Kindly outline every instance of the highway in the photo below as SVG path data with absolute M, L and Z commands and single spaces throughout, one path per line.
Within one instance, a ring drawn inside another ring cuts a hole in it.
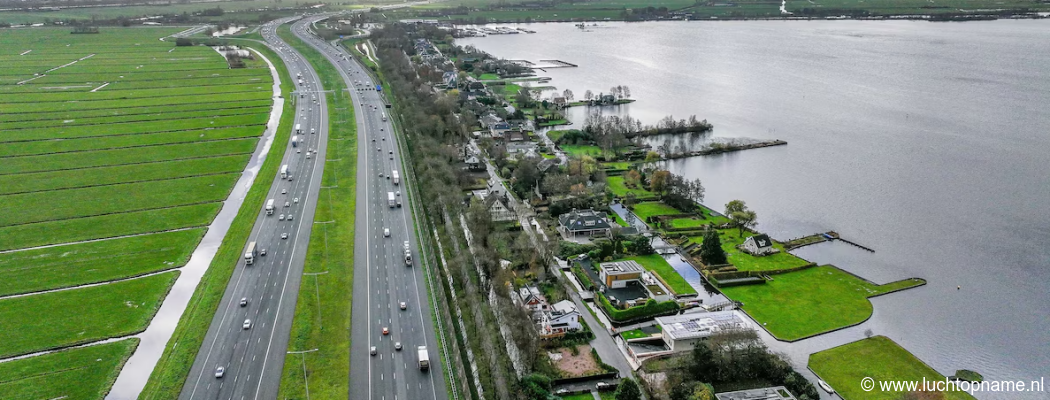
M 256 242 L 257 253 L 252 264 L 247 266 L 243 255 L 239 260 L 180 395 L 180 399 L 275 399 L 277 395 L 299 288 L 323 171 L 325 154 L 328 132 L 327 110 L 324 92 L 319 90 L 319 79 L 309 63 L 276 35 L 276 27 L 295 18 L 288 18 L 269 22 L 262 27 L 262 35 L 284 62 L 294 82 L 296 108 L 292 134 L 301 141 L 296 147 L 290 142 L 272 144 L 276 146 L 287 146 L 281 165 L 288 165 L 290 180 L 277 173 L 266 199 L 274 199 L 275 209 L 271 216 L 261 208 L 249 240 Z M 219 367 L 224 368 L 224 375 L 219 379 L 215 373 Z M 252 324 L 247 329 L 244 325 L 249 318 Z M 296 125 L 301 126 L 301 133 L 294 131 Z M 242 298 L 248 303 L 242 306 Z
M 327 16 L 311 16 L 293 24 L 293 33 L 321 52 L 339 71 L 350 90 L 355 109 L 358 141 L 357 202 L 356 216 L 354 298 L 352 313 L 349 398 L 386 400 L 447 399 L 446 377 L 431 315 L 424 273 L 419 266 L 417 241 L 413 231 L 415 224 L 404 187 L 393 183 L 390 174 L 395 170 L 401 170 L 402 155 L 394 136 L 386 103 L 362 65 L 342 48 L 323 41 L 308 31 L 309 25 Z M 426 346 L 431 363 L 429 372 L 418 369 L 417 346 Z M 404 241 L 408 242 L 414 264 L 406 265 L 404 254 Z M 405 207 L 389 206 L 388 195 L 392 191 Z M 400 352 L 394 348 L 399 341 L 404 348 Z M 370 356 L 370 346 L 375 346 L 377 353 Z M 406 302 L 407 310 L 401 310 L 399 303 Z M 383 328 L 389 329 L 389 335 L 382 334 Z M 388 238 L 383 234 L 387 228 L 390 233 Z

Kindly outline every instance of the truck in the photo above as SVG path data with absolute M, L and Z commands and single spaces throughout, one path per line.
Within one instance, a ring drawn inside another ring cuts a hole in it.
M 376 90 L 377 92 L 381 92 L 382 90 L 381 85 L 376 84 L 378 85 L 376 85 Z
M 382 114 L 382 121 L 387 121 L 388 119 L 388 118 L 385 112 L 383 113 Z
M 301 134 L 301 124 L 296 124 L 295 129 L 295 133 L 297 134 Z
M 268 199 L 267 204 L 266 202 L 265 210 L 267 215 L 271 215 L 274 213 L 275 207 L 275 200 L 273 199 Z
M 429 369 L 429 355 L 426 346 L 418 346 L 417 350 L 418 358 L 418 365 L 420 370 L 425 371 Z
M 290 174 L 289 167 L 287 164 L 281 166 L 280 172 L 281 178 L 284 179 L 288 178 L 289 174 Z
M 249 243 L 244 256 L 246 266 L 247 265 L 253 265 L 256 252 L 256 242 L 253 241 Z
M 391 208 L 395 207 L 395 196 L 393 192 L 388 192 L 388 204 Z
M 399 174 L 397 170 L 393 170 L 392 173 L 392 178 L 393 182 L 395 185 L 399 185 Z
M 291 140 L 291 143 L 293 147 L 297 147 L 298 141 L 298 136 L 294 134 Z

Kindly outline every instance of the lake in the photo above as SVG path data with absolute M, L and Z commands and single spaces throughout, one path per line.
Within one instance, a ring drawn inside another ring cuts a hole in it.
M 731 199 L 743 199 L 758 215 L 758 229 L 782 240 L 829 230 L 876 250 L 873 254 L 836 242 L 799 249 L 797 255 L 819 263 L 830 263 L 880 284 L 913 276 L 929 280 L 925 287 L 873 299 L 874 316 L 859 326 L 791 344 L 771 342 L 773 348 L 787 353 L 802 367 L 810 353 L 863 338 L 865 329 L 890 337 L 946 376 L 961 368 L 978 370 L 989 380 L 1035 380 L 1050 374 L 1050 186 L 1050 23 L 1034 20 L 956 23 L 904 21 L 771 21 L 604 23 L 582 30 L 570 24 L 528 24 L 537 34 L 503 35 L 459 40 L 499 57 L 534 61 L 556 59 L 579 65 L 575 68 L 552 68 L 538 74 L 554 78 L 549 85 L 571 89 L 580 100 L 585 90 L 609 92 L 609 86 L 628 85 L 635 104 L 603 108 L 603 113 L 629 114 L 650 124 L 669 114 L 682 119 L 694 114 L 715 124 L 714 137 L 787 140 L 786 146 L 667 162 L 672 172 L 702 179 L 707 191 L 705 203 L 718 210 Z M 1048 398 L 1045 393 L 978 393 L 981 399 Z M 569 117 L 579 127 L 588 111 L 572 107 Z

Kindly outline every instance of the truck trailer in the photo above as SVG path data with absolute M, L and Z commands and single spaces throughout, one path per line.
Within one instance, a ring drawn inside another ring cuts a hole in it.
M 395 185 L 399 185 L 399 180 L 400 182 L 399 175 L 399 174 L 397 170 L 393 170 L 392 173 L 392 178 L 393 182 Z
M 286 179 L 288 178 L 290 173 L 289 168 L 290 167 L 286 164 L 281 166 L 280 173 L 282 179 Z
M 395 207 L 395 196 L 393 192 L 388 192 L 388 204 L 391 208 Z
M 418 358 L 418 365 L 420 370 L 425 371 L 429 369 L 429 355 L 426 346 L 418 346 L 417 350 Z
M 256 252 L 256 242 L 253 241 L 249 243 L 244 256 L 246 266 L 247 265 L 251 265 L 254 263 L 254 259 Z
M 296 124 L 295 129 L 295 133 L 300 134 L 302 133 L 301 128 L 301 124 Z
M 291 143 L 293 147 L 297 147 L 298 141 L 298 136 L 294 134 L 291 140 Z
M 266 204 L 265 209 L 267 215 L 271 215 L 274 213 L 275 207 L 275 200 L 273 199 L 269 199 Z

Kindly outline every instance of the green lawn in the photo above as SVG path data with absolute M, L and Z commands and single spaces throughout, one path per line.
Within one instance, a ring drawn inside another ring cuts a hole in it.
M 500 76 L 496 74 L 492 73 L 483 73 L 478 76 L 479 81 L 480 80 L 496 80 L 500 79 Z
M 566 153 L 571 156 L 581 157 L 584 156 L 598 157 L 602 155 L 602 151 L 599 147 L 595 146 L 587 145 L 559 145 L 562 151 Z
M 633 193 L 638 197 L 650 197 L 654 195 L 650 192 L 640 187 L 632 188 L 628 188 L 625 183 L 623 176 L 609 176 L 607 179 L 607 183 L 609 188 L 616 197 L 625 197 L 629 193 Z
M 702 220 L 694 218 L 679 218 L 671 220 L 671 226 L 678 229 L 685 228 L 698 228 L 711 223 L 707 220 Z
M 780 253 L 758 257 L 745 253 L 735 247 L 741 244 L 752 234 L 745 231 L 743 238 L 738 235 L 739 231 L 735 229 L 721 229 L 719 231 L 722 248 L 726 252 L 729 263 L 733 265 L 742 271 L 770 271 L 800 267 L 809 263 L 809 262 L 785 251 L 782 244 L 775 241 L 773 247 L 780 250 Z M 700 244 L 703 240 L 702 236 L 692 236 L 690 241 Z
M 651 336 L 650 334 L 644 332 L 640 329 L 636 329 L 619 333 L 622 337 L 622 338 L 626 340 L 631 339 L 638 339 L 647 338 Z
M 653 255 L 627 257 L 626 259 L 636 261 L 649 271 L 655 272 L 674 293 L 678 295 L 688 295 L 697 293 L 689 283 L 682 278 L 674 268 L 659 254 L 651 254 Z
M 609 169 L 626 170 L 633 163 L 629 162 L 623 161 L 621 162 L 606 162 L 602 163 L 603 168 Z
M 120 148 L 69 153 L 64 153 L 4 158 L 4 167 L 8 173 L 16 174 L 62 170 L 67 170 L 120 165 L 215 157 L 236 154 L 249 154 L 255 149 L 258 139 L 254 138 L 223 140 L 211 142 L 184 143 L 161 146 L 154 146 L 135 148 Z M 70 174 L 84 171 L 69 171 Z
M 65 350 L 30 358 L 0 363 L 0 399 L 102 399 L 109 390 L 121 368 L 139 344 L 139 339 L 132 338 L 115 342 Z
M 626 227 L 630 226 L 629 225 L 629 224 L 621 218 L 618 213 L 612 212 L 611 212 L 607 214 L 609 214 L 619 226 Z
M 210 175 L 243 171 L 248 155 L 233 155 L 210 158 L 202 158 L 164 162 L 102 167 L 75 171 L 50 171 L 13 175 L 0 175 L 0 195 L 5 194 L 22 193 L 49 190 L 80 188 L 91 186 L 181 178 L 202 175 Z
M 683 212 L 661 202 L 644 202 L 634 205 L 633 211 L 638 217 L 644 221 L 648 219 L 650 216 L 683 214 Z
M 321 186 L 325 188 L 321 193 L 315 216 L 316 221 L 336 221 L 330 224 L 315 224 L 311 232 L 311 238 L 303 273 L 325 273 L 321 275 L 303 276 L 287 351 L 320 349 L 306 356 L 291 354 L 286 357 L 278 398 L 344 398 L 350 391 L 348 378 L 350 371 L 350 341 L 351 309 L 353 294 L 355 213 L 356 207 L 357 125 L 350 123 L 342 124 L 335 121 L 355 121 L 354 108 L 348 92 L 340 90 L 346 86 L 339 73 L 320 53 L 295 38 L 285 25 L 279 29 L 281 37 L 299 51 L 315 68 L 325 89 L 334 90 L 326 98 L 331 116 L 329 120 L 329 145 L 326 157 L 329 161 L 323 174 Z M 309 376 L 309 388 L 304 384 Z
M 177 276 L 179 272 L 168 272 L 156 275 L 98 286 L 0 300 L 0 321 L 4 321 L 4 329 L 0 330 L 0 357 L 14 356 L 137 333 L 144 330 Z
M 876 336 L 826 350 L 810 355 L 808 366 L 845 399 L 852 400 L 876 400 L 899 397 L 900 393 L 883 392 L 876 383 L 874 390 L 866 391 L 861 388 L 861 381 L 865 378 L 872 378 L 875 382 L 886 381 L 920 381 L 924 380 L 944 382 L 945 377 L 889 338 L 882 336 Z M 975 398 L 968 393 L 951 391 L 945 393 L 950 400 L 972 400 Z
M 567 132 L 569 132 L 566 130 L 551 130 L 547 132 L 546 133 L 547 137 L 553 142 L 555 143 Z
M 574 394 L 570 395 L 560 396 L 561 399 L 566 400 L 594 400 L 593 395 L 589 392 L 582 393 Z
M 181 267 L 187 262 L 191 253 L 204 234 L 206 230 L 202 228 L 130 237 L 103 241 L 82 243 L 0 254 L 0 295 L 4 296 L 101 282 L 134 276 L 166 269 Z
M 745 303 L 743 309 L 779 339 L 792 341 L 860 323 L 870 317 L 873 309 L 868 297 L 925 283 L 920 279 L 908 279 L 881 285 L 876 285 L 860 279 L 833 266 L 828 265 L 772 276 L 772 280 L 763 285 L 734 286 L 720 289 L 728 298 Z

